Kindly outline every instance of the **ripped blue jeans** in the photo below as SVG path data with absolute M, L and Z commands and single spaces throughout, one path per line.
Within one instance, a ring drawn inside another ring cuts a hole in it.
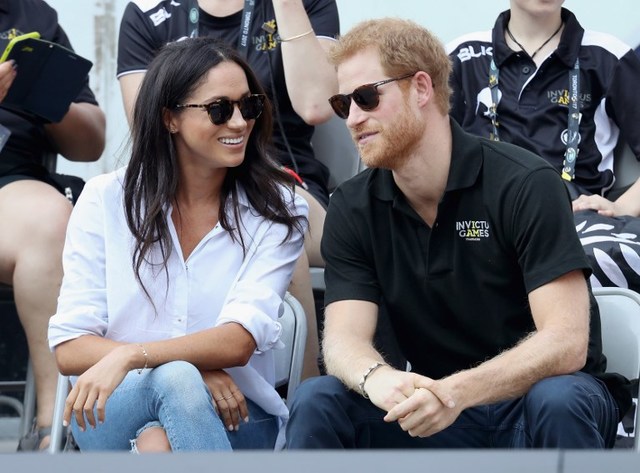
M 247 399 L 249 411 L 249 423 L 241 423 L 238 432 L 228 432 L 215 410 L 210 393 L 197 368 L 189 363 L 176 360 L 153 369 L 145 370 L 139 375 L 136 370 L 129 373 L 107 401 L 105 411 L 105 422 L 94 429 L 88 425 L 84 432 L 80 431 L 72 416 L 73 437 L 82 451 L 113 450 L 131 450 L 131 441 L 135 440 L 141 429 L 153 425 L 164 427 L 173 451 L 227 451 L 239 449 L 273 449 L 278 432 L 278 419 L 262 410 L 258 405 Z

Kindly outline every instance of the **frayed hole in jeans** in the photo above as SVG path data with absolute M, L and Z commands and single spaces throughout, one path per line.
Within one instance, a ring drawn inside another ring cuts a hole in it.
M 137 439 L 132 439 L 131 438 L 130 443 L 131 448 L 130 453 L 135 454 L 139 454 L 139 452 L 137 446 Z
M 156 427 L 161 427 L 161 425 L 159 421 L 155 420 L 156 421 L 151 421 L 146 424 L 136 431 L 136 438 L 130 440 L 131 449 L 131 453 L 137 454 L 141 454 L 140 453 L 137 447 L 137 440 L 139 436 L 140 436 L 142 432 L 149 428 Z

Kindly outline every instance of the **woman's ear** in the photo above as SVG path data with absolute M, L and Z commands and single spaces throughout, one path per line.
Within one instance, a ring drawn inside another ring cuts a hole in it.
M 172 134 L 177 133 L 178 130 L 175 121 L 174 115 L 170 109 L 164 108 L 163 111 L 163 121 L 167 130 Z

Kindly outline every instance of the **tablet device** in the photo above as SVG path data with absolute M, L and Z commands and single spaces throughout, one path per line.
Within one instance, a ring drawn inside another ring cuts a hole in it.
M 90 61 L 78 55 L 69 49 L 58 44 L 37 38 L 28 34 L 14 39 L 5 49 L 6 55 L 5 60 L 14 60 L 17 66 L 17 74 L 1 105 L 29 112 L 38 116 L 49 122 L 58 122 L 64 117 L 71 103 L 78 95 L 84 85 L 92 65 Z

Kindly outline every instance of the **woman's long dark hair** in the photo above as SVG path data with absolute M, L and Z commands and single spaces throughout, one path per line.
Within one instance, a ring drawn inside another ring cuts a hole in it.
M 131 156 L 124 179 L 124 207 L 128 226 L 136 240 L 132 261 L 137 280 L 148 295 L 140 276 L 140 269 L 144 262 L 161 264 L 166 273 L 166 266 L 172 247 L 166 213 L 168 206 L 172 203 L 180 184 L 176 151 L 164 118 L 167 110 L 174 111 L 177 105 L 183 103 L 204 80 L 211 69 L 224 62 L 234 62 L 244 70 L 251 93 L 264 94 L 264 90 L 250 67 L 232 47 L 214 38 L 198 37 L 167 44 L 153 60 L 141 84 L 135 104 L 131 128 Z M 247 252 L 240 225 L 237 183 L 243 188 L 251 205 L 257 213 L 265 218 L 287 226 L 288 232 L 283 242 L 289 239 L 294 231 L 303 231 L 301 220 L 305 217 L 292 215 L 285 202 L 280 184 L 291 185 L 291 179 L 270 157 L 272 125 L 272 110 L 267 100 L 262 114 L 256 121 L 248 141 L 244 160 L 239 166 L 228 169 L 222 187 L 219 212 L 219 223 Z M 155 244 L 159 246 L 162 262 L 150 262 L 149 253 Z M 237 228 L 233 227 L 231 218 L 225 213 L 229 200 Z

